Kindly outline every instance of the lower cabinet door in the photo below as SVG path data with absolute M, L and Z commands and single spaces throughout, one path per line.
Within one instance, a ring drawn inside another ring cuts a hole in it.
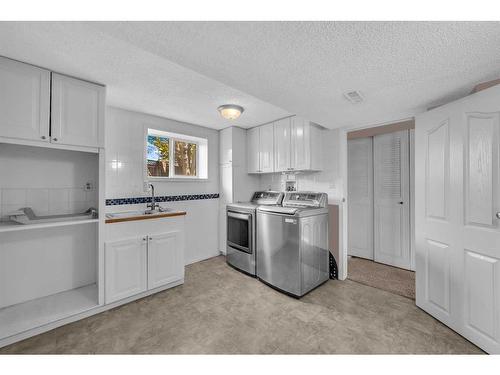
M 148 289 L 152 289 L 180 280 L 184 278 L 184 264 L 182 244 L 180 230 L 156 235 L 149 236 L 148 251 Z
M 111 303 L 142 292 L 147 289 L 147 236 L 117 241 L 106 242 L 105 247 L 105 303 Z

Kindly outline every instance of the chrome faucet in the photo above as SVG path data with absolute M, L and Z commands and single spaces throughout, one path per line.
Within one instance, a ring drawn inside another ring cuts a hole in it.
M 147 208 L 148 208 L 152 211 L 154 211 L 159 205 L 155 200 L 155 192 L 153 184 L 149 184 L 149 185 L 151 188 L 151 203 L 149 203 L 147 204 Z

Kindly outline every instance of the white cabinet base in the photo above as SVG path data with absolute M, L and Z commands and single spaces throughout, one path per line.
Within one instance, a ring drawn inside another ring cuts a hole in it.
M 184 278 L 184 254 L 181 243 L 182 232 L 178 231 L 173 231 L 167 233 L 149 236 L 148 245 L 148 278 L 147 286 L 149 290 L 169 283 Z
M 105 245 L 105 302 L 110 303 L 130 296 L 145 291 L 147 287 L 147 237 L 135 237 L 135 238 L 106 242 Z

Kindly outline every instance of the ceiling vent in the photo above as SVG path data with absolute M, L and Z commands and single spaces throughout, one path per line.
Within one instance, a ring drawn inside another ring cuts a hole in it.
M 353 90 L 355 91 L 350 91 L 346 92 L 343 94 L 345 98 L 351 102 L 351 103 L 356 104 L 363 102 L 364 98 L 363 97 L 359 91 Z

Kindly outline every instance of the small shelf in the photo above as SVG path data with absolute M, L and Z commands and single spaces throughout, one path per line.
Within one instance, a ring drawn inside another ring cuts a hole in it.
M 17 231 L 46 228 L 67 226 L 74 225 L 86 224 L 91 223 L 95 223 L 99 222 L 99 219 L 86 219 L 84 220 L 74 220 L 68 221 L 52 222 L 36 224 L 23 224 L 12 222 L 0 222 L 0 233 L 5 232 Z
M 0 309 L 0 339 L 6 338 L 10 336 L 66 318 L 91 309 L 98 306 L 98 289 L 96 284 L 92 284 L 86 286 L 70 290 L 10 306 Z

